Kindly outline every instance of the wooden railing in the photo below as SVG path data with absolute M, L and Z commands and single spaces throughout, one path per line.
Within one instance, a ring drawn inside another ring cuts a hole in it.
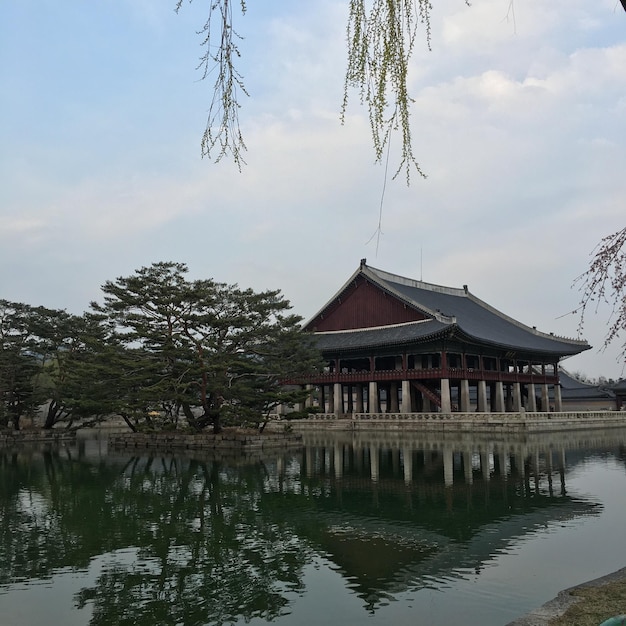
M 294 384 L 328 384 L 339 383 L 350 384 L 410 380 L 429 380 L 447 378 L 451 380 L 466 380 L 494 382 L 549 384 L 555 384 L 558 380 L 557 376 L 552 374 L 543 375 L 535 373 L 505 372 L 493 370 L 483 370 L 468 368 L 433 368 L 429 369 L 405 369 L 383 370 L 351 372 L 332 372 L 318 373 L 306 378 L 294 378 L 287 382 Z

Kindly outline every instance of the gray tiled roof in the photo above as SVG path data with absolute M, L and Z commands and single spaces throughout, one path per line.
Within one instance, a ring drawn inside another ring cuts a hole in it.
M 600 399 L 615 399 L 615 395 L 613 391 L 607 389 L 601 386 L 583 382 L 578 380 L 572 376 L 563 368 L 559 368 L 559 379 L 562 389 L 562 394 L 564 399 L 591 399 L 595 398 Z
M 479 342 L 516 350 L 564 356 L 577 354 L 591 347 L 585 341 L 563 338 L 540 332 L 519 322 L 495 309 L 472 294 L 466 289 L 444 287 L 406 278 L 373 268 L 362 263 L 358 271 L 350 278 L 349 283 L 359 274 L 412 307 L 421 311 L 431 318 L 427 321 L 384 327 L 327 333 L 317 333 L 318 344 L 322 350 L 341 349 L 354 349 L 420 341 L 437 336 L 446 329 Z
M 316 333 L 316 342 L 319 349 L 324 350 L 350 350 L 371 347 L 381 347 L 387 345 L 396 345 L 417 342 L 432 338 L 450 327 L 450 324 L 443 323 L 437 320 L 427 320 L 427 321 L 358 330 Z

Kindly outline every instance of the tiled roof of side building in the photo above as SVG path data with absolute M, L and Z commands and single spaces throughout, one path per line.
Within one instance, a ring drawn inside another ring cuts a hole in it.
M 563 397 L 572 399 L 581 398 L 615 399 L 615 395 L 613 391 L 602 386 L 583 382 L 575 378 L 563 368 L 559 367 L 559 380 L 561 385 Z

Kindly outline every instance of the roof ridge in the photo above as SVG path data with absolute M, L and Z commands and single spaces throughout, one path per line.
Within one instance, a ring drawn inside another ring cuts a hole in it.
M 449 287 L 410 278 L 389 272 L 370 266 L 365 266 L 370 270 L 379 276 L 382 280 L 390 280 L 407 286 L 416 287 L 436 292 L 459 296 L 467 296 L 468 294 L 466 287 L 461 288 Z

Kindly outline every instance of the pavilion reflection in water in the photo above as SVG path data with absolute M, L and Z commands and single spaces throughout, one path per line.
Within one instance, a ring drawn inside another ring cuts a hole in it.
M 316 504 L 309 512 L 311 519 L 299 529 L 336 566 L 371 610 L 394 593 L 441 585 L 442 581 L 478 574 L 496 554 L 513 550 L 519 539 L 549 526 L 599 514 L 603 506 L 587 497 L 572 496 L 567 492 L 566 474 L 596 450 L 623 450 L 626 437 L 613 430 L 543 435 L 508 436 L 496 440 L 478 436 L 425 434 L 421 436 L 330 433 L 306 433 L 298 480 L 298 490 Z M 286 473 L 279 460 L 278 473 Z
M 547 479 L 549 487 L 556 474 L 564 484 L 565 450 L 605 440 L 597 435 L 577 437 L 571 434 L 527 436 L 516 437 L 512 435 L 498 440 L 476 434 L 455 436 L 451 432 L 445 436 L 435 433 L 391 435 L 360 434 L 326 433 L 319 432 L 305 434 L 303 465 L 308 476 L 318 473 L 338 479 L 356 476 L 376 482 L 384 478 L 395 480 L 402 478 L 407 485 L 424 480 L 440 478 L 444 486 L 451 487 L 460 480 L 472 485 L 476 479 L 487 481 L 493 479 L 524 478 L 531 474 L 538 489 L 540 480 Z

